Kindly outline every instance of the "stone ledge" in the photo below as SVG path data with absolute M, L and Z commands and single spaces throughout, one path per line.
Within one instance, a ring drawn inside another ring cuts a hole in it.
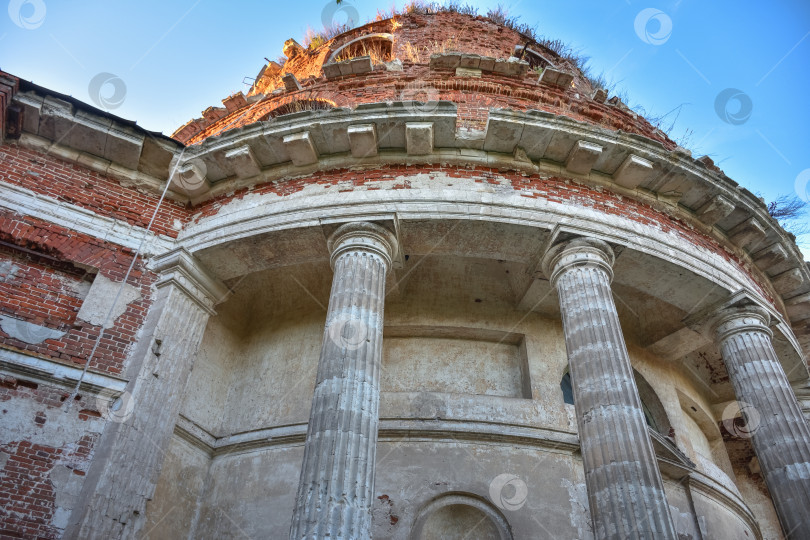
M 371 72 L 373 68 L 370 56 L 362 56 L 339 62 L 335 62 L 324 64 L 322 68 L 325 78 L 329 80 L 353 74 L 362 74 Z
M 122 165 L 50 140 L 42 137 L 24 132 L 18 142 L 20 146 L 50 155 L 62 160 L 73 163 L 85 168 L 108 176 L 120 182 L 122 186 L 146 190 L 158 195 L 162 192 L 165 185 L 165 178 L 160 178 L 139 170 L 135 170 Z M 169 157 L 167 163 L 171 162 L 175 154 L 167 153 L 164 157 Z M 168 166 L 165 173 L 168 178 Z M 163 164 L 159 168 L 164 169 Z
M 521 77 L 527 73 L 529 69 L 529 63 L 523 60 L 513 57 L 506 59 L 496 59 L 491 57 L 465 53 L 450 52 L 448 53 L 432 54 L 430 58 L 430 70 L 456 70 L 457 68 L 476 69 L 512 77 Z
M 569 73 L 549 67 L 547 67 L 542 71 L 538 80 L 539 84 L 546 84 L 565 89 L 570 88 L 573 81 L 573 75 Z
M 123 379 L 109 375 L 91 371 L 87 371 L 82 378 L 82 367 L 60 363 L 48 359 L 32 356 L 0 347 L 0 371 L 16 377 L 17 376 L 43 384 L 53 385 L 72 391 L 81 377 L 80 391 L 89 394 L 111 400 L 121 395 L 126 389 L 127 381 Z
M 116 117 L 66 96 L 62 99 L 53 95 L 43 95 L 36 92 L 40 89 L 36 87 L 17 94 L 12 101 L 22 109 L 23 119 L 23 135 L 33 135 L 59 146 L 69 148 L 107 162 L 119 168 L 136 172 L 146 170 L 164 177 L 168 176 L 167 163 L 183 145 L 164 136 L 152 133 Z M 209 116 L 222 114 L 225 109 L 212 109 L 208 111 Z
M 492 443 L 540 448 L 570 454 L 580 450 L 576 434 L 528 426 L 455 420 L 426 421 L 418 418 L 380 418 L 379 441 L 396 441 L 406 437 L 422 439 L 484 441 Z M 176 434 L 202 448 L 214 457 L 278 446 L 298 446 L 304 443 L 307 426 L 303 423 L 259 429 L 220 437 L 216 437 L 181 414 L 175 429 Z

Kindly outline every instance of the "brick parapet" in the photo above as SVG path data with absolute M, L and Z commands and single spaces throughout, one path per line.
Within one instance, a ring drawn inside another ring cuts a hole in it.
M 431 15 L 399 15 L 391 20 L 374 22 L 341 35 L 314 50 L 306 49 L 286 61 L 279 74 L 292 73 L 302 84 L 302 90 L 286 91 L 280 82 L 261 85 L 267 94 L 231 113 L 215 121 L 197 120 L 194 128 L 177 130 L 174 138 L 186 144 L 197 144 L 210 137 L 263 119 L 274 110 L 296 101 L 325 100 L 339 107 L 354 107 L 360 104 L 411 99 L 421 101 L 445 100 L 457 103 L 462 114 L 459 123 L 462 128 L 483 129 L 490 108 L 509 108 L 517 110 L 540 110 L 559 114 L 613 130 L 639 134 L 660 142 L 669 150 L 678 146 L 648 121 L 625 107 L 597 102 L 591 98 L 592 88 L 579 69 L 547 49 L 542 50 L 575 76 L 573 88 L 563 88 L 539 83 L 537 73 L 531 70 L 520 78 L 484 71 L 479 78 L 457 76 L 454 70 L 430 69 L 430 52 L 446 50 L 508 59 L 516 45 L 524 45 L 527 39 L 513 29 L 498 25 L 483 17 L 472 17 L 456 13 L 440 13 Z M 321 69 L 329 54 L 356 37 L 386 30 L 393 34 L 393 57 L 402 61 L 402 70 L 391 71 L 383 64 L 376 65 L 373 72 L 328 79 L 321 76 Z M 407 51 L 410 46 L 419 50 L 419 59 Z

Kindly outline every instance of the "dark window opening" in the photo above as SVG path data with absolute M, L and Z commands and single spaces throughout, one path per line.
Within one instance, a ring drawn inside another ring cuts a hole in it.
M 574 403 L 573 391 L 571 382 L 570 373 L 566 372 L 562 379 L 560 383 L 561 391 L 562 389 L 564 403 L 573 405 Z
M 634 370 L 634 376 L 639 395 L 646 424 L 651 428 L 660 433 L 666 434 L 669 432 L 670 426 L 663 406 L 652 388 L 643 377 Z M 560 382 L 560 387 L 563 394 L 564 403 L 574 405 L 574 399 L 573 390 L 570 372 L 566 372 L 563 376 Z

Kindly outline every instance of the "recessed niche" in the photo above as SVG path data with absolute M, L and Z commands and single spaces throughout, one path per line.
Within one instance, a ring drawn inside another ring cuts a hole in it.
M 381 389 L 385 392 L 432 392 L 520 398 L 531 398 L 523 334 L 510 333 L 480 329 L 441 327 L 386 327 L 383 349 L 383 363 Z

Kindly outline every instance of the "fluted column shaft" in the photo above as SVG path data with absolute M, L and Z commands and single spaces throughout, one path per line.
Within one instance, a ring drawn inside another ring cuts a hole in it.
M 810 429 L 774 350 L 771 331 L 768 327 L 769 315 L 756 306 L 729 309 L 722 312 L 715 328 L 725 364 L 738 401 L 742 402 L 741 406 L 759 463 L 785 534 L 787 538 L 807 538 L 810 533 Z
M 329 538 L 340 539 L 370 539 L 371 507 L 373 496 L 378 426 L 379 391 L 386 273 L 396 252 L 396 240 L 386 229 L 369 223 L 350 223 L 340 227 L 330 238 L 329 245 L 334 274 L 306 440 L 302 469 L 290 535 L 292 540 Z
M 589 239 L 577 239 L 554 247 L 545 258 L 546 272 L 558 291 L 573 390 L 586 483 L 595 539 L 676 539 L 675 533 L 653 447 L 648 432 L 632 369 L 611 291 L 613 252 L 605 242 Z

